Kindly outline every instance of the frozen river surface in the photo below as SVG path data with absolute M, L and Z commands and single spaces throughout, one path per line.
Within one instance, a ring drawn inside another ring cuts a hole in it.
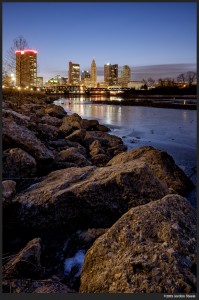
M 197 132 L 196 123 L 197 115 L 196 110 L 171 109 L 137 106 L 106 105 L 104 104 L 93 104 L 83 99 L 76 98 L 71 99 L 67 98 L 61 98 L 55 102 L 64 107 L 68 114 L 77 113 L 83 118 L 88 119 L 97 119 L 102 124 L 106 125 L 111 128 L 111 133 L 122 138 L 124 142 L 128 147 L 128 150 L 136 148 L 145 145 L 149 145 L 159 149 L 164 150 L 172 156 L 177 164 L 181 167 L 194 183 L 196 183 L 196 160 Z

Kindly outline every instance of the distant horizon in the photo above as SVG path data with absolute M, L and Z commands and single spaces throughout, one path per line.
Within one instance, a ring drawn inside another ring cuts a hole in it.
M 166 63 L 168 64 L 163 64 L 139 65 L 129 66 L 131 69 L 131 80 L 134 81 L 141 81 L 144 79 L 152 78 L 155 80 L 167 78 L 169 78 L 176 79 L 179 74 L 191 71 L 196 72 L 197 70 L 197 65 L 194 63 L 170 64 Z M 63 77 L 68 77 L 68 69 L 64 70 L 56 70 L 51 73 L 52 76 L 50 76 L 50 71 L 49 73 L 45 73 L 43 74 L 38 72 L 38 77 L 41 76 L 44 78 L 44 82 L 45 82 L 58 75 L 62 76 Z M 97 81 L 100 82 L 104 81 L 104 66 L 97 66 Z M 81 68 L 81 63 L 80 66 L 80 70 L 82 71 L 86 70 L 90 71 L 90 67 L 85 68 Z M 123 66 L 118 65 L 118 78 L 120 75 L 120 71 Z M 77 63 L 79 62 L 75 62 L 73 63 Z

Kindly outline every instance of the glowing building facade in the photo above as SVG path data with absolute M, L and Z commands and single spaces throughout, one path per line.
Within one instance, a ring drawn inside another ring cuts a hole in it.
M 28 49 L 24 50 L 19 50 L 15 51 L 16 55 L 16 86 L 21 87 L 36 87 L 37 85 L 37 51 L 31 49 Z

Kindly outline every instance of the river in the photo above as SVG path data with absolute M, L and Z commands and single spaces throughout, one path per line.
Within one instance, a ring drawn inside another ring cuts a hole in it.
M 147 145 L 163 150 L 170 154 L 174 159 L 177 165 L 196 183 L 197 129 L 197 114 L 196 110 L 173 109 L 137 106 L 108 105 L 91 103 L 90 100 L 83 97 L 63 97 L 54 102 L 64 107 L 68 114 L 76 113 L 85 119 L 97 119 L 100 123 L 105 125 L 112 129 L 110 133 L 121 137 L 128 148 L 128 150 Z M 189 197 L 191 202 L 195 207 L 196 199 L 196 191 L 193 191 Z

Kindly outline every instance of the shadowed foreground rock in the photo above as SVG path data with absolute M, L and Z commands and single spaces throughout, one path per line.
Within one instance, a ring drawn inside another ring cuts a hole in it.
M 21 251 L 8 262 L 3 268 L 3 274 L 5 279 L 13 277 L 18 278 L 24 277 L 33 278 L 36 276 L 42 277 L 43 269 L 40 262 L 41 251 L 40 238 L 35 238 L 28 243 L 25 248 Z
M 30 187 L 29 189 L 13 199 L 13 202 L 21 206 L 18 213 L 19 221 L 26 228 L 31 228 L 42 233 L 53 230 L 75 230 L 83 228 L 88 228 L 109 227 L 125 212 L 130 208 L 136 206 L 161 198 L 169 192 L 166 186 L 160 182 L 145 163 L 137 161 L 132 161 L 123 164 L 123 167 L 114 166 L 98 168 L 91 166 L 80 168 L 70 168 L 70 173 L 68 169 L 52 172 L 41 182 Z
M 181 196 L 172 194 L 161 199 L 132 209 L 125 214 L 103 235 L 97 239 L 87 253 L 84 262 L 81 278 L 80 292 L 83 293 L 182 293 L 192 293 L 196 292 L 196 213 L 188 201 Z
M 194 186 L 192 182 L 185 174 L 175 163 L 173 159 L 167 152 L 156 149 L 150 146 L 143 146 L 118 155 L 112 158 L 108 163 L 108 165 L 118 165 L 122 164 L 126 162 L 138 160 L 147 163 L 147 164 L 158 178 L 162 181 L 167 184 L 168 188 L 170 188 L 171 192 L 183 195 L 193 188 Z

